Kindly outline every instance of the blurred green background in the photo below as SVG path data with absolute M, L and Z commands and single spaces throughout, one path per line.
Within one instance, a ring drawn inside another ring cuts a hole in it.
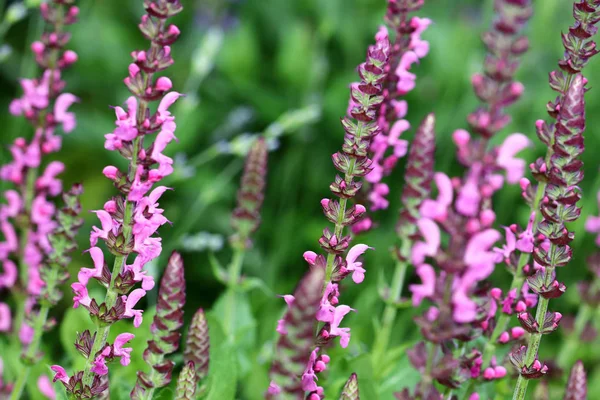
M 268 385 L 267 375 L 276 322 L 284 308 L 275 294 L 290 293 L 306 267 L 301 254 L 306 250 L 318 250 L 317 240 L 326 224 L 319 203 L 335 173 L 329 157 L 341 146 L 343 131 L 338 120 L 346 111 L 349 84 L 357 79 L 356 70 L 385 13 L 386 0 L 184 0 L 185 11 L 174 19 L 183 34 L 171 51 L 176 62 L 168 72 L 177 90 L 187 94 L 175 107 L 178 143 L 171 145 L 166 154 L 178 155 L 176 172 L 166 183 L 175 189 L 162 197 L 161 204 L 173 225 L 161 228 L 165 252 L 176 248 L 183 252 L 188 286 L 187 320 L 197 307 L 211 308 L 224 287 L 213 278 L 202 238 L 185 238 L 185 234 L 210 233 L 227 237 L 230 233 L 229 219 L 242 166 L 243 139 L 228 147 L 224 143 L 242 134 L 285 131 L 270 156 L 266 198 L 262 214 L 262 224 L 244 268 L 244 274 L 262 279 L 271 292 L 254 291 L 249 295 L 248 338 L 241 353 L 240 387 L 238 398 L 259 399 Z M 83 210 L 99 209 L 116 191 L 100 172 L 106 164 L 124 166 L 121 157 L 103 149 L 103 136 L 114 128 L 114 114 L 109 106 L 122 104 L 129 95 L 121 80 L 126 76 L 131 50 L 148 47 L 136 26 L 143 11 L 141 0 L 82 0 L 80 22 L 73 26 L 70 47 L 78 53 L 79 61 L 64 74 L 68 90 L 82 99 L 73 109 L 78 117 L 78 128 L 66 138 L 58 158 L 66 163 L 65 183 L 84 183 Z M 438 144 L 435 168 L 459 175 L 463 169 L 456 163 L 451 134 L 456 128 L 467 128 L 465 116 L 478 105 L 470 86 L 470 76 L 481 69 L 485 50 L 479 38 L 491 20 L 492 0 L 431 0 L 419 14 L 435 21 L 423 36 L 431 43 L 431 52 L 414 70 L 418 77 L 416 89 L 407 96 L 409 112 L 407 117 L 414 127 L 428 112 L 436 112 Z M 381 313 L 382 305 L 377 293 L 377 276 L 382 269 L 389 275 L 393 265 L 388 250 L 397 243 L 394 230 L 402 185 L 403 163 L 388 180 L 391 190 L 389 210 L 375 214 L 380 227 L 359 240 L 377 248 L 366 256 L 367 280 L 360 286 L 348 285 L 341 300 L 359 310 L 346 318 L 354 336 L 350 348 L 333 352 L 334 366 L 326 384 L 334 394 L 353 369 L 366 381 L 372 367 L 357 355 L 371 347 L 373 317 Z M 535 14 L 527 31 L 532 43 L 517 75 L 526 87 L 525 95 L 512 109 L 513 123 L 496 139 L 497 143 L 512 132 L 523 132 L 535 141 L 534 120 L 545 117 L 545 103 L 554 97 L 547 85 L 547 75 L 563 52 L 559 36 L 571 22 L 571 1 L 547 0 L 535 3 Z M 21 94 L 17 78 L 37 76 L 28 45 L 38 37 L 42 25 L 37 10 L 32 10 L 8 29 L 0 69 L 0 113 L 0 164 L 8 162 L 7 146 L 16 135 L 31 136 L 31 128 L 7 112 L 10 100 Z M 584 259 L 596 249 L 593 236 L 583 232 L 584 217 L 597 212 L 599 118 L 596 89 L 587 96 L 588 123 L 583 206 L 583 216 L 575 226 L 574 261 L 558 274 L 571 289 L 551 306 L 566 315 L 575 313 L 579 302 L 575 282 L 588 277 Z M 49 335 L 70 348 L 47 347 L 48 357 L 58 361 L 75 352 L 68 346 L 75 328 L 79 329 L 84 311 L 70 312 L 70 296 L 66 296 L 55 316 L 67 311 L 65 323 Z M 497 195 L 496 208 L 499 224 L 526 223 L 528 212 L 515 186 Z M 600 357 L 600 346 L 580 344 L 572 358 L 582 357 L 591 373 L 591 393 L 600 398 L 600 382 L 596 365 Z M 380 390 L 380 398 L 387 399 L 416 376 L 403 358 Z M 392 345 L 412 343 L 418 335 L 411 319 L 419 310 L 407 309 L 400 314 Z M 561 332 L 543 340 L 542 356 L 553 357 L 564 343 Z M 88 231 L 97 220 L 88 212 L 80 236 L 80 250 L 87 249 Z M 586 72 L 592 88 L 600 84 L 600 69 L 594 59 Z M 494 277 L 497 286 L 508 287 L 510 277 L 500 266 Z M 546 152 L 542 145 L 522 154 L 529 162 Z M 71 271 L 89 264 L 88 256 L 76 254 Z M 153 266 L 156 277 L 164 268 L 164 258 Z M 216 256 L 226 263 L 229 251 L 226 246 Z M 290 119 L 289 110 L 304 110 Z M 218 245 L 218 237 L 212 237 L 212 245 Z M 155 293 L 147 297 L 151 307 Z

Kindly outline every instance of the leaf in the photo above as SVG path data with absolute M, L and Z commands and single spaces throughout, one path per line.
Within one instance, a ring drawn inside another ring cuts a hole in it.
M 226 334 L 232 338 L 234 342 L 243 348 L 252 348 L 254 342 L 256 323 L 252 313 L 247 294 L 228 289 L 217 301 L 211 313 L 218 319 Z
M 208 251 L 208 257 L 212 272 L 216 280 L 223 284 L 227 285 L 227 274 L 226 272 L 212 251 Z
M 211 342 L 210 361 L 208 380 L 208 386 L 209 390 L 206 399 L 209 400 L 234 400 L 236 393 L 238 372 L 235 347 L 228 343 L 224 343 L 220 346 L 213 346 Z
M 273 293 L 263 280 L 253 277 L 247 277 L 243 279 L 238 287 L 242 292 L 249 292 L 255 289 L 260 289 L 265 295 L 269 297 L 273 297 Z

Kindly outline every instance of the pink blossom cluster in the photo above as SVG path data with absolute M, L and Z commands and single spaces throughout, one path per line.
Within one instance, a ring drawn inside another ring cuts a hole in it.
M 25 306 L 26 315 L 30 312 L 45 284 L 40 277 L 40 267 L 52 249 L 47 236 L 56 226 L 54 219 L 55 205 L 49 200 L 62 192 L 62 182 L 56 177 L 64 171 L 64 163 L 55 160 L 46 165 L 41 176 L 38 171 L 42 166 L 44 156 L 60 151 L 62 139 L 57 130 L 69 133 L 76 128 L 75 114 L 68 110 L 79 99 L 71 93 L 61 93 L 67 84 L 61 79 L 61 70 L 70 66 L 78 59 L 76 53 L 70 50 L 62 51 L 70 37 L 65 33 L 49 32 L 42 35 L 42 40 L 34 42 L 31 47 L 37 62 L 45 70 L 39 79 L 21 79 L 20 84 L 24 94 L 10 103 L 9 112 L 15 116 L 24 116 L 36 130 L 30 141 L 22 137 L 17 138 L 10 147 L 12 159 L 9 163 L 0 167 L 0 179 L 14 184 L 16 190 L 8 190 L 3 194 L 8 203 L 0 206 L 0 228 L 5 239 L 0 244 L 0 288 L 11 288 L 17 284 L 19 275 L 15 261 L 22 254 L 21 266 L 28 271 L 21 271 L 20 289 L 29 296 Z M 11 330 L 11 313 L 7 305 L 0 302 L 0 333 Z M 24 321 L 19 328 L 19 336 L 23 344 L 29 344 L 33 336 L 33 328 Z M 79 10 L 75 5 L 68 9 L 64 20 L 65 24 L 75 23 Z M 40 6 L 45 19 L 52 24 L 53 20 L 47 16 L 49 5 L 45 3 Z M 18 243 L 17 230 L 23 231 L 24 243 Z
M 409 142 L 399 137 L 410 128 L 410 123 L 405 119 L 408 109 L 407 101 L 397 99 L 405 95 L 414 89 L 416 84 L 416 75 L 410 71 L 412 65 L 427 55 L 429 51 L 429 43 L 421 38 L 422 34 L 432 22 L 429 18 L 421 18 L 414 16 L 408 22 L 409 31 L 408 38 L 404 38 L 402 33 L 397 33 L 396 42 L 391 46 L 390 64 L 387 68 L 387 78 L 382 95 L 384 99 L 377 112 L 378 117 L 377 123 L 382 132 L 374 137 L 369 150 L 372 155 L 371 171 L 365 178 L 370 184 L 369 188 L 368 199 L 370 203 L 370 211 L 374 211 L 387 208 L 389 204 L 387 197 L 389 193 L 389 186 L 381 181 L 391 173 L 400 158 L 404 157 L 407 153 Z M 371 217 L 365 216 L 360 222 L 353 226 L 353 232 L 357 233 L 371 229 L 373 223 Z M 388 38 L 388 28 L 382 26 L 376 36 L 376 40 Z M 347 113 L 349 115 L 356 102 L 351 97 Z

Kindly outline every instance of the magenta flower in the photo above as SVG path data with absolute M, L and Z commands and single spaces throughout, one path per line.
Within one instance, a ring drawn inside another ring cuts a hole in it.
M 518 183 L 520 179 L 524 176 L 526 162 L 522 159 L 516 158 L 514 156 L 521 151 L 531 145 L 530 140 L 525 135 L 518 133 L 514 133 L 506 138 L 502 145 L 498 149 L 496 161 L 497 165 L 506 170 L 507 181 L 512 184 Z
M 435 290 L 436 276 L 435 272 L 432 266 L 428 264 L 422 264 L 418 266 L 416 271 L 418 275 L 422 282 L 422 284 L 413 284 L 409 285 L 409 289 L 412 293 L 412 301 L 414 306 L 419 306 L 424 299 L 430 297 L 434 294 Z
M 450 178 L 444 173 L 439 172 L 434 174 L 434 178 L 438 191 L 438 196 L 436 200 L 429 199 L 425 199 L 422 203 L 420 210 L 421 216 L 425 218 L 433 219 L 440 222 L 445 220 L 447 216 L 447 209 L 452 204 L 453 198 L 453 187 Z
M 412 248 L 412 252 L 411 259 L 414 265 L 421 265 L 427 256 L 432 257 L 436 255 L 440 246 L 441 236 L 438 225 L 433 221 L 426 218 L 422 218 L 416 223 L 424 240 L 422 241 L 417 241 Z

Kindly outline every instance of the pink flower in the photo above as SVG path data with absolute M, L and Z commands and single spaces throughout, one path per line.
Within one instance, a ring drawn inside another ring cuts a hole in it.
M 317 254 L 314 252 L 310 251 L 306 251 L 305 253 L 304 251 L 303 257 L 307 262 L 310 266 L 315 265 L 315 261 L 317 257 Z
M 373 186 L 373 190 L 369 194 L 369 199 L 371 203 L 371 210 L 374 211 L 382 209 L 386 209 L 389 205 L 389 201 L 385 198 L 389 193 L 389 188 L 387 184 L 381 183 L 375 183 Z
M 129 333 L 123 333 L 118 335 L 115 339 L 113 346 L 113 351 L 114 355 L 121 358 L 120 363 L 124 366 L 129 365 L 130 361 L 130 355 L 133 349 L 134 348 L 123 348 L 123 345 L 133 339 L 136 335 Z
M 107 345 L 96 357 L 93 363 L 93 368 L 92 366 L 91 371 L 99 375 L 108 375 L 108 368 L 106 364 L 106 357 L 110 356 L 111 348 Z
M 34 330 L 31 326 L 24 322 L 21 326 L 19 332 L 19 338 L 22 344 L 28 345 L 32 342 L 34 334 Z
M 516 133 L 507 137 L 503 143 L 498 149 L 498 152 L 496 160 L 497 165 L 506 170 L 507 176 L 507 181 L 512 184 L 518 183 L 521 178 L 523 177 L 526 164 L 524 160 L 513 157 L 520 151 L 530 146 L 530 141 L 526 136 L 520 133 Z
M 388 30 L 386 26 L 382 25 L 381 25 L 376 35 L 375 36 L 376 41 L 385 40 L 388 38 Z
M 416 270 L 416 271 L 422 282 L 422 284 L 413 284 L 409 285 L 409 289 L 412 293 L 412 301 L 414 306 L 420 305 L 423 299 L 429 297 L 433 295 L 435 290 L 436 276 L 435 272 L 432 266 L 428 264 L 421 264 Z
M 418 58 L 423 58 L 428 54 L 429 50 L 429 43 L 426 41 L 421 39 L 421 35 L 428 27 L 432 22 L 430 19 L 426 18 L 413 17 L 410 22 L 410 26 L 415 30 L 411 34 L 411 40 L 409 48 L 414 51 Z
M 74 303 L 73 308 L 78 308 L 80 304 L 86 307 L 90 307 L 91 299 L 89 296 L 86 286 L 78 282 L 76 282 L 71 285 L 71 287 L 75 295 L 73 299 Z
M 43 395 L 47 398 L 51 400 L 54 400 L 56 397 L 56 393 L 48 376 L 44 375 L 41 375 L 38 379 L 37 384 L 38 388 L 42 394 Z
M 347 264 L 346 269 L 352 272 L 352 278 L 354 282 L 358 284 L 364 280 L 365 269 L 361 267 L 363 264 L 361 262 L 357 262 L 356 259 L 364 253 L 368 249 L 373 249 L 365 244 L 359 244 L 352 247 L 348 252 L 346 258 L 346 262 Z
M 125 311 L 123 315 L 125 317 L 134 318 L 134 327 L 139 327 L 142 322 L 142 316 L 143 310 L 134 310 L 133 308 L 138 302 L 141 298 L 145 296 L 146 291 L 138 288 L 134 290 L 127 296 L 122 296 L 122 299 L 125 303 Z
M 318 355 L 319 347 L 316 347 L 311 353 L 306 367 L 302 375 L 301 381 L 302 389 L 306 392 L 313 392 L 317 390 L 317 386 L 316 381 L 318 380 L 316 374 L 314 370 L 314 365 L 316 361 Z
M 286 327 L 285 324 L 286 323 L 285 319 L 279 319 L 277 325 L 276 331 L 280 334 L 283 335 L 287 335 L 288 332 Z
M 501 247 L 503 248 L 495 248 L 492 250 L 498 254 L 496 262 L 500 262 L 504 260 L 509 259 L 511 255 L 516 249 L 516 237 L 513 231 L 508 227 L 504 227 L 506 244 Z
M 330 335 L 336 336 L 340 336 L 340 344 L 342 348 L 347 348 L 350 338 L 350 328 L 340 328 L 339 325 L 346 314 L 347 314 L 354 309 L 346 305 L 341 305 L 336 307 L 334 312 L 332 321 L 330 323 L 330 327 L 329 331 Z
M 419 58 L 416 53 L 412 51 L 407 51 L 409 52 L 404 53 L 395 72 L 396 76 L 398 77 L 397 90 L 400 94 L 405 94 L 409 92 L 414 89 L 415 85 L 416 75 L 412 73 L 408 72 L 414 62 L 418 62 Z
M 49 163 L 44 172 L 42 176 L 37 179 L 36 184 L 36 190 L 47 190 L 51 196 L 56 196 L 62 192 L 62 182 L 58 179 L 56 179 L 56 176 L 63 172 L 65 168 L 64 164 L 58 161 L 54 161 Z
M 0 332 L 9 332 L 11 329 L 12 320 L 10 308 L 9 307 L 6 303 L 0 302 Z
M 267 392 L 270 395 L 277 395 L 281 393 L 282 391 L 281 387 L 275 383 L 276 382 L 271 381 Z
M 481 194 L 480 189 L 478 186 L 479 168 L 473 168 L 472 172 L 460 190 L 458 194 L 457 200 L 455 205 L 458 212 L 465 216 L 474 217 L 478 213 L 481 201 Z
M 58 365 L 53 365 L 52 367 L 51 365 L 51 370 L 55 372 L 55 375 L 52 382 L 56 382 L 58 380 L 64 383 L 64 384 L 68 384 L 69 380 L 69 378 L 67 374 L 66 373 L 65 369 Z
M 596 243 L 599 247 L 600 245 L 600 216 L 588 216 L 588 217 L 585 223 L 585 230 L 590 233 L 594 233 L 599 235 L 596 238 Z M 597 202 L 600 206 L 600 191 L 598 191 L 597 196 Z
M 133 264 L 125 266 L 125 270 L 133 272 L 133 280 L 136 282 L 142 282 L 142 289 L 149 291 L 155 286 L 154 277 L 147 275 L 147 272 L 143 270 L 145 263 L 143 261 L 143 257 L 138 255 L 134 260 Z
M 526 253 L 533 253 L 533 245 L 534 239 L 533 226 L 535 219 L 536 213 L 532 211 L 526 230 L 519 235 L 519 239 L 516 243 L 516 248 L 520 251 Z
M 445 173 L 435 173 L 434 178 L 438 191 L 438 196 L 436 200 L 428 199 L 424 200 L 420 208 L 421 217 L 432 219 L 439 221 L 444 221 L 447 216 L 447 210 L 452 203 L 453 199 L 453 187 L 450 179 Z
M 94 265 L 94 269 L 83 268 L 79 271 L 78 276 L 78 280 L 84 287 L 88 283 L 90 278 L 101 278 L 104 266 L 104 255 L 101 249 L 97 247 L 92 247 L 89 251 L 93 261 Z
M 54 117 L 56 122 L 63 124 L 63 130 L 65 133 L 69 133 L 75 129 L 76 125 L 76 121 L 75 114 L 71 112 L 67 112 L 67 109 L 75 102 L 80 101 L 77 97 L 69 93 L 63 93 L 57 97 L 55 102 L 54 109 Z
M 168 110 L 169 107 L 177 101 L 179 97 L 183 96 L 182 94 L 175 92 L 170 92 L 166 94 L 160 102 L 157 108 L 157 115 L 158 115 L 157 119 L 159 123 L 162 123 L 168 119 L 173 118 Z
M 411 256 L 413 264 L 417 266 L 422 264 L 427 256 L 434 257 L 439 249 L 441 239 L 439 227 L 432 219 L 422 218 L 417 223 L 417 225 L 421 234 L 425 240 L 416 242 L 412 249 Z
M 154 182 L 147 180 L 141 180 L 143 179 L 142 175 L 145 170 L 143 165 L 139 165 L 134 176 L 134 180 L 132 184 L 131 189 L 128 195 L 128 200 L 136 202 L 141 200 L 144 195 L 152 188 Z
M 97 210 L 93 211 L 97 216 L 101 223 L 102 229 L 100 229 L 95 226 L 92 227 L 92 231 L 90 235 L 90 245 L 95 247 L 99 238 L 106 240 L 110 232 L 116 233 L 119 226 L 109 213 L 103 210 Z
M 117 119 L 115 123 L 117 127 L 113 132 L 116 138 L 122 141 L 131 141 L 136 138 L 138 134 L 137 125 L 137 106 L 138 106 L 136 97 L 131 96 L 126 100 L 127 108 L 127 113 L 122 107 L 115 107 L 115 112 Z
M 279 297 L 282 297 L 286 303 L 288 307 L 288 308 L 292 306 L 295 301 L 295 297 L 292 295 L 283 295 Z
M 21 209 L 23 205 L 23 203 L 19 194 L 19 193 L 14 190 L 7 190 L 5 193 L 5 197 L 8 203 L 4 205 L 0 205 L 0 220 L 6 218 L 13 218 L 17 216 Z
M 51 219 L 54 214 L 55 210 L 55 205 L 47 200 L 44 195 L 39 195 L 35 197 L 32 203 L 31 216 L 32 221 L 37 225 L 41 225 L 47 223 L 52 223 Z
M 18 273 L 17 268 L 13 261 L 7 259 L 2 262 L 3 272 L 0 276 L 0 288 L 9 288 L 13 287 L 16 282 Z
M 495 264 L 496 257 L 493 251 L 490 251 L 491 246 L 500 239 L 500 235 L 495 229 L 488 229 L 473 236 L 469 241 L 465 250 L 464 261 L 470 268 L 476 268 L 482 276 L 483 275 L 491 273 Z M 484 279 L 486 276 L 480 279 Z

